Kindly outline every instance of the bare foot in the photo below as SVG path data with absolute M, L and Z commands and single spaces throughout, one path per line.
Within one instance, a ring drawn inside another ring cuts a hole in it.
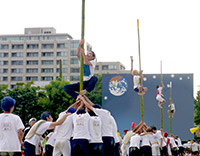
M 80 95 L 85 95 L 87 92 L 87 90 L 85 89 L 80 91 Z
M 144 92 L 138 92 L 138 95 L 144 95 L 146 93 Z
M 159 108 L 162 108 L 162 105 L 160 104 L 158 104 Z

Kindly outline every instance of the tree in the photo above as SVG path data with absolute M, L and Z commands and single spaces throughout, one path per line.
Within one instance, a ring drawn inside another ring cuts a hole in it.
M 44 110 L 50 112 L 54 118 L 57 118 L 60 112 L 61 112 L 65 110 L 72 104 L 75 102 L 75 99 L 74 99 L 65 92 L 63 88 L 65 84 L 69 84 L 69 82 L 63 80 L 59 77 L 58 79 L 50 82 L 50 84 L 46 85 L 45 88 L 47 97 L 40 97 L 38 103 L 39 105 L 43 107 Z
M 200 91 L 198 91 L 197 94 L 196 99 L 194 101 L 194 110 L 195 108 L 194 113 L 194 122 L 196 125 L 200 125 Z
M 33 85 L 33 80 L 32 82 L 27 82 L 27 84 L 18 84 L 17 82 L 17 87 L 11 90 L 8 90 L 8 95 L 15 99 L 16 101 L 15 110 L 14 108 L 14 113 L 19 115 L 22 120 L 25 124 L 27 124 L 30 118 L 34 117 L 38 119 L 40 118 L 40 115 L 43 111 L 42 107 L 39 104 L 38 106 L 38 102 L 39 98 L 38 93 L 41 88 L 39 87 L 31 87 L 32 83 Z

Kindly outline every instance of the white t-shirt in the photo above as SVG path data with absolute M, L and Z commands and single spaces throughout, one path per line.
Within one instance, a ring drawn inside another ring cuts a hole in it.
M 140 146 L 141 136 L 137 134 L 136 134 L 132 136 L 130 140 L 130 146 L 128 147 L 138 147 L 136 148 L 140 149 Z
M 159 145 L 161 145 L 161 137 L 163 139 L 163 137 L 160 130 L 157 130 L 156 134 L 155 134 L 158 140 Z M 166 146 L 166 144 L 163 140 L 162 142 L 162 147 Z
M 54 147 L 55 141 L 55 135 L 57 135 L 53 132 L 51 132 L 47 135 L 48 139 L 45 145 L 50 145 Z
M 141 133 L 141 138 L 142 142 L 141 143 L 141 147 L 146 146 L 150 146 L 150 142 L 149 137 L 150 134 L 148 134 L 142 135 L 145 133 Z
M 36 131 L 37 134 L 43 135 L 44 134 L 46 130 L 50 129 L 50 124 L 53 122 L 46 121 L 48 122 L 44 122 L 39 125 Z M 24 140 L 35 146 L 37 146 L 41 140 L 41 139 L 38 135 L 34 134 L 36 135 L 32 135 L 34 136 L 28 139 L 26 139 Z
M 102 123 L 100 117 L 96 116 L 91 116 L 89 122 L 89 129 L 91 138 L 90 143 L 100 143 L 104 142 L 102 140 L 102 136 L 101 131 Z
M 113 136 L 113 122 L 110 116 L 110 112 L 108 110 L 95 108 L 94 109 L 95 114 L 96 114 L 101 118 L 102 124 L 102 136 L 114 137 Z
M 25 128 L 19 116 L 15 115 L 11 113 L 3 113 L 1 114 L 0 115 L 0 152 L 20 152 L 21 150 L 21 144 L 19 140 L 18 134 L 18 130 L 22 129 L 23 130 Z
M 175 139 L 172 137 L 168 137 L 170 140 L 170 142 L 173 148 L 177 148 L 178 147 L 175 142 Z
M 198 145 L 195 141 L 193 144 L 192 142 L 192 150 L 193 152 L 198 151 L 198 149 L 199 143 Z
M 171 110 L 175 110 L 175 106 L 173 102 L 171 105 L 170 103 L 171 109 Z
M 180 138 L 178 138 L 174 140 L 177 141 L 178 145 L 178 147 L 183 147 L 182 143 Z
M 156 147 L 159 146 L 157 136 L 153 133 L 154 134 L 149 134 L 148 137 L 150 142 L 152 146 L 152 147 Z
M 68 116 L 67 117 L 65 120 L 61 125 L 57 126 L 56 126 L 55 131 L 56 135 L 55 133 L 55 139 L 64 140 L 68 139 L 69 141 L 72 136 L 73 130 L 73 115 L 75 114 L 72 114 Z M 65 112 L 61 112 L 59 115 L 59 118 L 57 120 L 61 119 L 66 113 Z
M 134 89 L 140 86 L 139 82 L 140 76 L 138 75 L 134 75 L 133 77 Z
M 90 79 L 94 74 L 94 73 L 96 62 L 95 60 L 91 60 L 90 62 L 92 65 L 91 66 L 89 65 L 84 64 L 83 69 L 84 67 L 83 72 L 84 72 L 83 75 L 83 80 L 86 81 L 90 80 Z M 80 62 L 79 60 L 79 64 L 80 66 Z
M 90 115 L 87 113 L 83 114 L 74 114 L 73 117 L 73 124 L 74 128 L 73 135 L 73 139 L 85 139 L 90 140 L 89 125 L 89 123 Z
M 157 96 L 162 96 L 162 89 L 164 88 L 160 87 L 157 89 Z
M 117 129 L 117 124 L 113 116 L 110 115 L 111 119 L 113 123 L 113 135 L 115 143 L 119 143 L 120 141 L 119 137 L 118 137 L 117 133 L 118 127 Z

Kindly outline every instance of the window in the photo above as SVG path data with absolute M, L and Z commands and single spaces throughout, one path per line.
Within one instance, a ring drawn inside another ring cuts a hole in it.
M 0 44 L 0 49 L 9 49 L 9 45 L 7 44 Z
M 78 48 L 79 42 L 79 40 L 73 40 L 75 41 L 71 41 L 70 47 L 73 48 Z
M 67 51 L 63 51 L 61 52 L 57 52 L 57 56 L 68 56 L 68 52 Z
M 42 68 L 41 71 L 43 73 L 53 73 L 54 72 L 53 68 Z
M 71 50 L 70 53 L 71 56 L 76 56 L 77 54 L 76 50 Z
M 13 44 L 12 47 L 12 49 L 24 49 L 24 45 L 22 44 Z
M 27 68 L 26 71 L 26 73 L 38 73 L 38 69 L 36 68 Z
M 63 73 L 67 73 L 68 71 L 68 69 L 67 68 L 63 68 L 62 71 Z M 56 71 L 58 73 L 60 73 L 60 68 L 57 68 Z
M 8 53 L 1 52 L 0 55 L 0 57 L 8 57 Z
M 102 70 L 108 70 L 108 65 L 102 65 Z
M 39 47 L 39 45 L 37 44 L 27 44 L 27 49 L 38 49 Z
M 54 55 L 54 53 L 52 52 L 42 52 L 42 57 L 50 57 Z
M 80 71 L 80 69 L 78 68 L 70 68 L 70 73 L 79 73 Z
M 108 65 L 108 69 L 111 70 L 116 70 L 117 68 L 117 66 L 115 65 Z
M 71 58 L 70 60 L 70 64 L 78 64 L 78 59 L 76 58 Z
M 12 57 L 23 57 L 24 55 L 24 53 L 22 52 L 14 52 L 16 53 L 12 53 Z
M 26 81 L 33 81 L 31 80 L 35 81 L 38 81 L 38 77 L 37 76 L 33 76 L 31 77 L 26 77 Z
M 29 60 L 25 63 L 28 65 L 38 65 L 38 61 L 36 60 Z
M 60 40 L 67 40 L 67 37 L 65 36 L 57 36 L 57 39 Z
M 23 65 L 23 60 L 16 60 L 14 61 L 13 62 L 12 60 L 11 65 Z
M 95 70 L 99 70 L 99 65 L 96 65 L 95 68 Z
M 42 60 L 42 65 L 53 65 L 53 60 Z
M 67 76 L 63 76 L 62 79 L 63 80 L 68 81 Z
M 21 68 L 13 68 L 12 70 L 11 68 L 11 73 L 23 73 L 23 69 Z
M 78 76 L 70 76 L 70 81 L 79 81 L 80 79 L 80 77 Z
M 8 81 L 8 77 L 1 76 L 0 79 L 0 81 Z
M 27 55 L 27 57 L 38 57 L 38 52 L 28 52 Z
M 52 81 L 53 79 L 53 77 L 51 76 L 47 76 L 45 77 L 41 77 L 41 80 L 44 81 Z
M 58 50 L 60 48 L 64 49 L 62 48 L 68 48 L 68 43 L 58 43 L 57 46 Z
M 0 69 L 0 73 L 8 73 L 8 69 Z
M 54 45 L 52 44 L 42 44 L 42 49 L 53 49 L 54 47 Z
M 15 85 L 11 85 L 11 89 L 16 88 L 14 87 L 18 87 Z
M 11 81 L 22 81 L 23 77 L 11 77 Z

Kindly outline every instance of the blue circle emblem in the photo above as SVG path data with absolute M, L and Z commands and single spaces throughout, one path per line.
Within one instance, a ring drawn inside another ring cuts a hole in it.
M 110 93 L 114 95 L 115 96 L 120 96 L 124 94 L 128 89 L 128 84 L 126 80 L 126 79 L 121 76 L 118 76 L 111 78 L 109 82 L 109 89 Z

